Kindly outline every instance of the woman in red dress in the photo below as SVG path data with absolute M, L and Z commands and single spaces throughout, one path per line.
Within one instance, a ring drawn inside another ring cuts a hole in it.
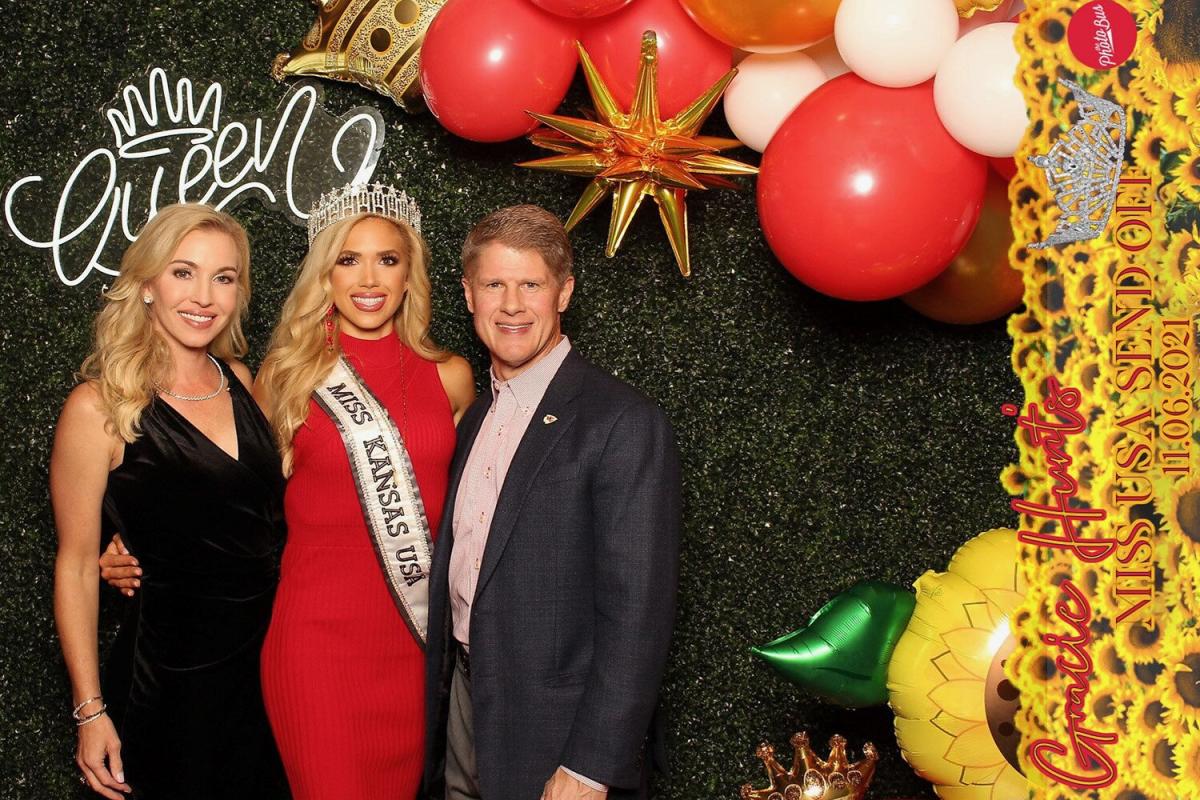
M 400 512 L 418 516 L 423 504 L 426 532 L 436 532 L 443 508 L 457 420 L 474 399 L 474 379 L 467 361 L 437 348 L 428 336 L 431 307 L 426 248 L 418 232 L 419 214 L 407 196 L 380 186 L 338 192 L 338 201 L 316 211 L 310 221 L 310 250 L 286 304 L 256 382 L 256 394 L 274 428 L 289 479 L 284 500 L 288 534 L 273 615 L 261 657 L 265 704 L 295 800 L 397 800 L 415 797 L 422 773 L 424 658 L 421 644 L 427 613 L 419 595 L 428 580 L 409 580 L 422 569 L 407 563 L 403 575 L 391 564 L 405 563 L 407 547 L 389 554 L 390 538 L 420 526 L 414 516 L 395 521 Z M 400 453 L 374 449 L 377 439 L 366 439 L 365 457 L 352 461 L 348 428 L 373 417 L 349 399 L 347 386 L 394 426 L 393 448 L 407 451 L 409 467 Z M 372 502 L 387 525 L 384 536 L 369 524 Z M 398 508 L 406 476 L 412 501 Z M 397 480 L 390 483 L 379 454 L 396 470 Z M 325 383 L 336 383 L 331 395 L 322 394 Z

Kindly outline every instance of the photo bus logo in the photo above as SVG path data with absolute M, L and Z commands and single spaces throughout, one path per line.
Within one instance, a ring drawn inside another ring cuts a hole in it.
M 1067 38 L 1072 54 L 1083 64 L 1094 70 L 1107 70 L 1122 65 L 1132 54 L 1136 43 L 1137 29 L 1133 16 L 1127 9 L 1112 0 L 1093 0 L 1081 5 L 1073 15 L 1068 27 Z

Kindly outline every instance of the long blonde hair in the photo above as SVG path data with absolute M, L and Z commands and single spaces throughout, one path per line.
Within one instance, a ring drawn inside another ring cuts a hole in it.
M 95 320 L 93 351 L 84 361 L 78 373 L 79 379 L 95 383 L 110 430 L 128 444 L 138 439 L 140 417 L 155 395 L 155 384 L 170 384 L 174 367 L 168 344 L 155 329 L 150 311 L 142 301 L 143 286 L 163 273 L 182 240 L 194 230 L 215 230 L 230 235 L 238 251 L 237 304 L 231 321 L 215 338 L 208 349 L 214 355 L 225 360 L 242 357 L 248 348 L 241 324 L 250 300 L 250 257 L 247 233 L 235 219 L 206 205 L 182 203 L 163 207 L 146 225 L 122 257 L 119 275 L 104 296 L 107 302 Z
M 325 320 L 334 304 L 330 276 L 353 226 L 363 219 L 377 215 L 362 213 L 334 223 L 317 235 L 301 265 L 295 284 L 285 303 L 258 377 L 266 389 L 268 406 L 267 411 L 283 461 L 285 475 L 291 475 L 293 467 L 293 436 L 307 418 L 311 394 L 328 374 L 342 352 L 339 342 L 340 318 L 334 314 L 334 345 L 331 351 L 327 344 Z M 402 254 L 408 263 L 407 290 L 393 320 L 396 336 L 421 357 L 429 360 L 444 361 L 450 354 L 436 346 L 429 334 L 432 310 L 427 248 L 421 236 L 407 223 L 386 217 L 379 217 L 395 225 L 403 236 L 407 252 Z

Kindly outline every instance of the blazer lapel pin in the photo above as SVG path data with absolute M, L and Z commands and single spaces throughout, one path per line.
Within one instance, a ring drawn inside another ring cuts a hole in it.
M 543 423 L 546 425 L 552 424 L 557 421 L 557 417 L 550 414 L 546 414 L 543 419 Z

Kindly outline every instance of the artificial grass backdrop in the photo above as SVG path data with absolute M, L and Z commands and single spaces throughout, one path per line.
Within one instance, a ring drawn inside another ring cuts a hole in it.
M 575 233 L 578 285 L 565 327 L 582 353 L 653 397 L 668 410 L 684 459 L 685 516 L 680 612 L 664 694 L 670 717 L 672 776 L 658 785 L 663 798 L 732 798 L 743 781 L 765 782 L 753 748 L 771 739 L 790 760 L 789 734 L 806 728 L 820 747 L 835 731 L 848 735 L 854 756 L 866 738 L 878 744 L 883 758 L 870 796 L 933 795 L 899 757 L 887 708 L 851 712 L 822 704 L 775 676 L 747 650 L 800 625 L 833 594 L 866 577 L 908 584 L 928 568 L 942 570 L 958 545 L 982 530 L 1014 522 L 997 474 L 1016 455 L 1009 422 L 998 407 L 1023 397 L 1009 366 L 1009 341 L 1001 323 L 962 329 L 929 322 L 899 303 L 853 304 L 826 299 L 798 285 L 772 257 L 757 226 L 753 193 L 714 192 L 689 199 L 694 278 L 680 278 L 654 210 L 643 209 L 615 260 L 602 256 L 608 210 L 600 210 Z M 86 351 L 103 281 L 95 274 L 73 289 L 61 285 L 47 259 L 6 233 L 0 237 L 0 301 L 4 308 L 0 353 L 4 502 L 0 504 L 0 559 L 4 577 L 0 611 L 0 798 L 61 798 L 77 791 L 70 695 L 52 621 L 52 572 L 55 538 L 47 491 L 47 462 L 56 416 Z M 48 1 L 10 4 L 3 16 L 4 69 L 0 70 L 0 186 L 30 174 L 53 175 L 55 188 L 84 154 L 110 140 L 98 111 L 123 83 L 155 64 L 200 83 L 223 82 L 229 110 L 266 113 L 286 91 L 268 75 L 274 54 L 292 49 L 312 22 L 312 7 L 302 0 Z M 375 104 L 390 125 L 376 178 L 406 186 L 420 201 L 433 255 L 436 339 L 471 359 L 482 376 L 486 357 L 472 333 L 457 281 L 457 248 L 473 221 L 499 206 L 535 202 L 566 218 L 584 181 L 515 169 L 512 162 L 542 154 L 528 142 L 481 146 L 452 138 L 429 115 L 409 116 L 384 98 L 350 85 L 325 83 L 326 105 L 337 115 L 354 105 Z M 300 229 L 252 201 L 233 210 L 251 233 L 254 260 L 250 363 L 256 367 L 306 242 Z M 576 85 L 567 109 L 576 112 L 585 97 Z M 120 598 L 105 600 L 108 631 Z

